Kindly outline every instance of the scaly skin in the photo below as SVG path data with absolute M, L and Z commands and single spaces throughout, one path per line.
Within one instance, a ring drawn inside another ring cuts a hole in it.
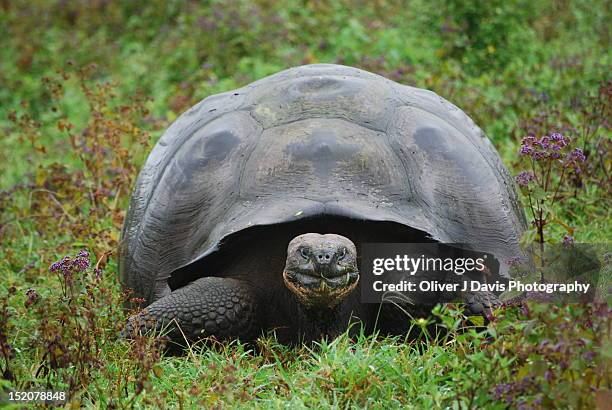
M 140 314 L 133 316 L 129 319 L 127 331 L 128 335 L 137 328 L 142 332 L 154 330 L 160 331 L 169 330 L 168 335 L 173 342 L 184 345 L 186 337 L 190 343 L 205 338 L 214 338 L 220 341 L 237 339 L 246 340 L 255 340 L 260 330 L 258 318 L 258 301 L 253 295 L 249 286 L 239 280 L 229 278 L 207 277 L 197 280 L 156 301 L 144 309 Z

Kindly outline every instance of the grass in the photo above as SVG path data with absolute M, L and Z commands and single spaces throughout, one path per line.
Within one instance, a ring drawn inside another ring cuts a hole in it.
M 121 306 L 126 297 L 117 284 L 115 254 L 119 233 L 137 172 L 161 132 L 184 110 L 209 94 L 229 90 L 290 66 L 315 62 L 337 62 L 361 67 L 404 83 L 430 89 L 461 107 L 485 130 L 513 175 L 530 168 L 517 153 L 523 136 L 531 132 L 540 137 L 556 131 L 572 138 L 572 148 L 582 147 L 587 158 L 580 175 L 563 179 L 559 197 L 552 201 L 548 192 L 533 192 L 547 216 L 541 239 L 555 244 L 569 234 L 578 242 L 610 243 L 610 101 L 608 13 L 605 2 L 491 1 L 485 8 L 476 1 L 301 2 L 241 1 L 199 3 L 190 1 L 68 2 L 33 0 L 29 2 L 0 2 L 0 309 L 0 365 L 2 389 L 57 389 L 69 391 L 72 405 L 99 408 L 218 407 L 519 408 L 604 408 L 610 397 L 610 315 L 607 306 L 544 307 L 529 304 L 501 309 L 489 325 L 478 328 L 470 327 L 460 312 L 447 306 L 433 313 L 447 330 L 446 337 L 426 332 L 430 317 L 412 322 L 424 332 L 420 340 L 361 335 L 353 339 L 347 335 L 312 346 L 292 347 L 278 345 L 271 334 L 252 346 L 234 344 L 206 350 L 196 346 L 184 357 L 163 356 L 155 339 L 141 338 L 129 343 L 118 336 L 126 315 Z M 70 278 L 49 271 L 49 265 L 67 255 L 73 258 L 81 249 L 89 250 L 90 267 L 76 268 Z M 532 226 L 525 240 L 538 240 L 538 229 Z M 542 220 L 526 205 L 527 220 Z

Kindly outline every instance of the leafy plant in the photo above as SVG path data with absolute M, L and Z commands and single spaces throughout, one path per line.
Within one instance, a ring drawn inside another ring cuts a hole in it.
M 571 142 L 569 138 L 557 133 L 538 138 L 532 135 L 523 138 L 519 153 L 524 158 L 524 162 L 528 164 L 529 170 L 520 172 L 516 177 L 516 181 L 527 199 L 528 208 L 532 219 L 532 224 L 535 228 L 537 242 L 541 244 L 545 242 L 545 228 L 553 218 L 552 208 L 559 199 L 560 190 L 564 183 L 566 177 L 581 173 L 581 168 L 586 159 L 581 148 L 570 149 Z M 571 228 L 567 228 L 571 235 Z
M 33 373 L 28 376 L 20 366 L 13 375 L 9 369 L 9 360 L 16 357 L 6 342 L 8 315 L 3 317 L 4 328 L 0 330 L 0 340 L 4 340 L 3 351 L 6 364 L 4 378 L 14 381 L 16 387 L 22 390 L 44 386 L 48 389 L 67 392 L 67 399 L 74 405 L 91 400 L 94 393 L 95 400 L 111 405 L 115 401 L 121 399 L 134 400 L 145 388 L 150 387 L 149 379 L 154 373 L 161 357 L 161 339 L 152 339 L 134 335 L 130 344 L 123 342 L 123 358 L 118 369 L 108 366 L 103 353 L 110 343 L 121 346 L 120 334 L 125 322 L 121 295 L 108 286 L 102 270 L 91 265 L 89 252 L 81 251 L 73 257 L 66 256 L 51 265 L 49 271 L 55 274 L 61 289 L 60 293 L 46 292 L 42 296 L 33 288 L 26 290 L 24 303 L 29 327 L 26 344 L 32 355 Z M 116 380 L 112 385 L 101 385 L 100 381 L 109 378 Z M 8 297 L 4 297 L 3 302 L 6 306 Z M 15 294 L 14 288 L 9 296 Z
M 612 105 L 611 88 L 607 82 L 602 82 L 599 86 L 595 95 L 576 97 L 565 111 L 549 103 L 546 95 L 537 96 L 536 114 L 520 123 L 519 130 L 524 136 L 519 147 L 517 166 L 523 169 L 515 178 L 524 195 L 533 227 L 533 234 L 524 240 L 528 242 L 534 239 L 542 245 L 546 240 L 545 235 L 546 227 L 552 223 L 562 227 L 565 231 L 564 242 L 573 242 L 574 228 L 564 221 L 560 215 L 559 205 L 563 203 L 568 209 L 578 209 L 585 203 L 579 199 L 595 191 L 604 200 L 610 200 L 610 176 L 611 162 L 609 154 L 611 141 L 608 119 Z

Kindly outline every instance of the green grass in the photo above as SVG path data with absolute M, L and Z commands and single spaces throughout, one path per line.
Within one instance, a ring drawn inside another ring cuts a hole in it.
M 588 153 L 588 167 L 577 181 L 565 181 L 561 199 L 547 209 L 552 213 L 545 230 L 547 242 L 560 242 L 567 233 L 580 242 L 609 243 L 611 238 L 609 131 L 610 95 L 609 12 L 605 1 L 490 1 L 485 8 L 480 1 L 283 1 L 160 1 L 67 2 L 34 0 L 29 2 L 0 2 L 0 193 L 0 348 L 0 385 L 17 390 L 48 388 L 71 390 L 73 403 L 93 407 L 213 406 L 224 402 L 224 407 L 515 408 L 523 401 L 536 408 L 592 408 L 610 396 L 609 361 L 611 357 L 609 313 L 580 307 L 538 310 L 537 306 L 501 310 L 496 321 L 481 329 L 459 330 L 466 322 L 457 311 L 447 310 L 439 314 L 450 335 L 426 342 L 374 336 L 342 337 L 310 347 L 280 347 L 271 336 L 260 340 L 256 346 L 227 345 L 218 349 L 194 349 L 184 357 L 160 357 L 149 338 L 129 343 L 117 336 L 125 317 L 116 272 L 115 251 L 130 192 L 140 166 L 160 134 L 183 110 L 210 94 L 230 90 L 287 67 L 314 62 L 342 63 L 366 69 L 404 83 L 433 90 L 463 109 L 487 132 L 513 176 L 526 167 L 516 154 L 522 137 L 532 128 L 541 134 L 560 130 Z M 50 264 L 85 247 L 92 253 L 92 262 L 104 272 L 98 280 L 91 269 L 68 284 L 75 294 L 62 292 L 68 283 L 48 270 Z M 39 298 L 28 303 L 27 289 L 35 289 Z M 546 339 L 557 351 L 541 346 Z

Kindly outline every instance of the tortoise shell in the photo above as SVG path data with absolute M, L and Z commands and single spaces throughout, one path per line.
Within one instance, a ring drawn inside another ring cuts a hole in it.
M 237 90 L 208 97 L 180 116 L 168 129 L 153 149 L 139 175 L 124 226 L 120 249 L 120 274 L 124 284 L 149 303 L 157 298 L 156 294 L 172 276 L 181 274 L 181 268 L 202 260 L 218 251 L 229 237 L 254 227 L 292 222 L 319 215 L 335 215 L 365 221 L 384 221 L 397 223 L 422 232 L 434 241 L 479 244 L 480 250 L 493 253 L 502 263 L 501 274 L 507 275 L 506 260 L 519 253 L 519 239 L 526 226 L 511 177 L 487 137 L 462 110 L 430 91 L 399 84 L 381 76 L 351 67 L 327 64 L 317 64 L 292 68 L 257 81 Z

